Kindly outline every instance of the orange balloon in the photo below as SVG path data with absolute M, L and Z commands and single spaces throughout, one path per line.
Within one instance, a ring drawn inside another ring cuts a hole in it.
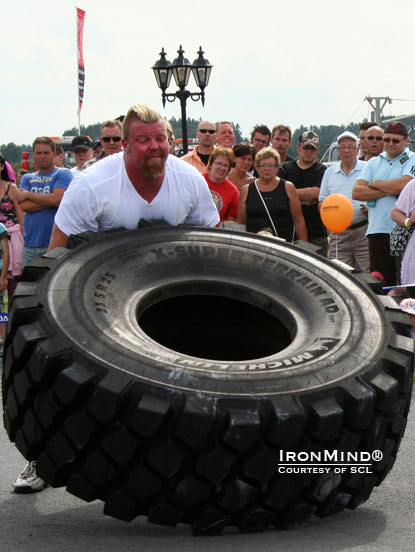
M 335 193 L 330 195 L 322 202 L 320 213 L 322 221 L 328 230 L 334 233 L 339 234 L 349 227 L 354 215 L 353 205 L 349 198 L 342 194 Z

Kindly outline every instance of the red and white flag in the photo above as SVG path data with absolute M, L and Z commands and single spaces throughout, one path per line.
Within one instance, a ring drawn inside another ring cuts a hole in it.
M 83 102 L 84 93 L 85 75 L 85 71 L 83 55 L 83 34 L 85 15 L 85 11 L 76 7 L 77 15 L 77 39 L 78 61 L 78 117 L 79 117 L 81 110 Z

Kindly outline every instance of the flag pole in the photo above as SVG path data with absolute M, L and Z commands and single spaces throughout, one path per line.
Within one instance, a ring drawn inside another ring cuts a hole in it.
M 76 21 L 77 43 L 77 63 L 78 85 L 78 134 L 81 134 L 81 130 L 80 119 L 84 93 L 85 75 L 85 71 L 83 55 L 83 32 L 85 16 L 85 11 L 76 7 Z
M 77 121 L 78 135 L 80 135 L 80 121 L 79 98 L 79 74 L 78 76 L 79 68 L 79 53 L 78 46 L 79 42 L 78 31 L 78 9 L 79 8 L 75 7 L 76 13 L 76 19 L 75 17 L 76 25 L 76 54 L 77 52 L 76 59 L 76 70 L 77 80 L 76 78 L 77 86 L 76 94 L 77 100 Z

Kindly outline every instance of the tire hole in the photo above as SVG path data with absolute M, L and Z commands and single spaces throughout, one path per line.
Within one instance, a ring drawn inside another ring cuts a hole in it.
M 270 356 L 286 348 L 292 342 L 293 324 L 284 323 L 275 315 L 255 305 L 232 298 L 213 295 L 185 295 L 161 300 L 151 305 L 137 317 L 140 327 L 151 339 L 164 346 L 177 352 L 205 359 L 231 361 L 251 360 Z

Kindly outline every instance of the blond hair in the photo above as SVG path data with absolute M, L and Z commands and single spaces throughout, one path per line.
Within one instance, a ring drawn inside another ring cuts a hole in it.
M 122 130 L 122 126 L 119 120 L 108 120 L 104 122 L 103 122 L 100 128 L 101 133 L 104 128 L 113 128 L 118 127 L 120 131 Z
M 144 123 L 154 123 L 160 121 L 164 121 L 161 115 L 148 104 L 142 103 L 138 103 L 130 107 L 124 119 L 122 129 L 124 139 L 129 140 L 129 132 L 130 126 L 132 121 L 138 120 Z
M 254 166 L 257 167 L 263 159 L 270 158 L 271 158 L 275 159 L 277 167 L 279 167 L 281 163 L 281 159 L 279 154 L 274 148 L 270 147 L 267 147 L 262 149 L 257 153 L 255 157 Z

